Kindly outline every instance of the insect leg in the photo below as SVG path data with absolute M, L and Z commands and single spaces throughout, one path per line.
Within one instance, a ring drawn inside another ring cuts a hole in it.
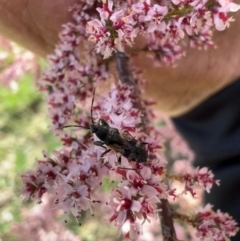
M 112 150 L 110 149 L 106 149 L 106 151 L 105 151 L 101 154 L 101 158 L 102 157 L 106 154 Z M 105 146 L 105 148 L 106 148 L 106 147 Z
M 117 160 L 119 166 L 120 164 L 121 166 L 121 154 L 118 158 L 118 162 Z
M 111 151 L 111 149 L 107 149 L 107 147 L 106 147 L 104 142 L 99 141 L 95 141 L 94 144 L 101 147 L 105 149 L 105 151 L 101 154 L 101 158 L 102 157 L 106 154 Z
M 95 140 L 94 145 L 102 147 L 106 149 L 108 148 L 105 147 L 105 143 L 100 141 L 96 141 Z
M 142 176 L 138 170 L 134 168 L 121 167 L 117 167 L 120 169 L 125 170 L 130 170 L 134 171 L 144 180 L 143 176 Z

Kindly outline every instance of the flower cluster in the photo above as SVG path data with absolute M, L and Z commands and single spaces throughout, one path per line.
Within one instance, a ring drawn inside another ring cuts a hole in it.
M 206 238 L 211 238 L 211 240 L 215 241 L 220 240 L 222 241 L 229 240 L 229 237 L 235 235 L 238 230 L 237 228 L 236 230 L 236 222 L 229 215 L 218 210 L 217 212 L 213 212 L 212 210 L 212 206 L 208 204 L 201 210 L 197 213 L 195 219 L 196 223 L 197 235 L 198 236 Z
M 181 173 L 183 174 L 169 176 L 169 178 L 173 180 L 177 180 L 181 182 L 185 185 L 185 191 L 183 192 L 190 192 L 190 193 L 192 196 L 194 198 L 196 194 L 194 190 L 195 190 L 198 188 L 200 188 L 208 192 L 209 194 L 211 187 L 212 189 L 213 184 L 219 185 L 219 180 L 215 180 L 214 177 L 213 173 L 205 167 L 200 169 L 198 168 L 194 169 L 192 173 L 191 172 L 187 173 Z
M 214 45 L 211 39 L 213 27 L 220 31 L 224 30 L 233 21 L 233 17 L 228 17 L 227 14 L 239 10 L 240 6 L 228 0 L 205 1 L 193 0 L 188 1 L 182 0 L 175 0 L 163 2 L 159 5 L 156 1 L 148 0 L 134 1 L 130 0 L 122 3 L 116 4 L 111 0 L 105 0 L 102 7 L 97 8 L 101 19 L 94 19 L 88 22 L 87 29 L 87 33 L 91 36 L 89 37 L 96 45 L 96 51 L 104 56 L 104 58 L 108 58 L 114 50 L 124 51 L 125 46 L 133 46 L 137 36 L 142 35 L 146 42 L 146 48 L 154 53 L 157 61 L 171 64 L 177 59 L 181 57 L 184 53 L 180 45 L 180 41 L 187 35 L 190 39 L 190 46 L 195 47 L 201 47 L 206 48 Z
M 93 3 L 82 3 L 81 5 L 75 6 L 71 9 L 73 16 L 77 23 L 78 24 L 69 23 L 63 26 L 63 29 L 59 36 L 60 42 L 53 55 L 49 56 L 50 69 L 44 74 L 41 89 L 43 91 L 47 94 L 49 109 L 49 113 L 52 124 L 52 129 L 55 130 L 67 123 L 70 117 L 77 115 L 76 109 L 79 109 L 78 104 L 82 101 L 84 102 L 88 96 L 92 95 L 93 83 L 98 84 L 105 80 L 108 76 L 105 65 L 100 57 L 93 51 L 91 46 L 85 44 L 83 47 L 85 51 L 81 51 L 77 48 L 81 42 L 85 43 L 87 39 L 86 37 L 85 28 L 86 22 L 92 18 L 87 12 L 92 10 L 95 6 Z
M 148 0 L 138 1 L 103 1 L 102 9 L 100 1 L 83 1 L 71 9 L 76 23 L 66 24 L 60 35 L 60 42 L 56 49 L 54 54 L 49 57 L 50 69 L 44 75 L 41 86 L 47 97 L 51 129 L 62 142 L 62 148 L 51 155 L 43 152 L 43 158 L 36 161 L 36 169 L 23 174 L 24 192 L 26 199 L 34 198 L 41 204 L 44 193 L 51 193 L 54 198 L 54 204 L 66 213 L 72 213 L 79 223 L 82 212 L 89 211 L 93 213 L 95 207 L 100 205 L 109 211 L 109 221 L 114 223 L 123 232 L 125 237 L 135 241 L 141 233 L 141 225 L 153 218 L 157 218 L 161 213 L 171 214 L 167 199 L 174 199 L 178 197 L 168 181 L 173 177 L 184 184 L 194 197 L 194 189 L 199 188 L 209 191 L 213 184 L 217 184 L 209 170 L 205 169 L 197 169 L 194 174 L 189 173 L 173 176 L 167 174 L 166 161 L 162 151 L 163 141 L 160 127 L 154 124 L 157 119 L 149 101 L 142 100 L 141 96 L 144 82 L 139 71 L 126 63 L 122 63 L 123 70 L 131 70 L 135 85 L 129 85 L 121 83 L 114 74 L 107 71 L 110 60 L 105 60 L 98 53 L 102 53 L 106 57 L 110 56 L 113 50 L 124 51 L 124 45 L 133 45 L 134 38 L 141 33 L 148 33 L 149 46 L 154 52 L 161 46 L 152 41 L 157 38 L 162 41 L 169 34 L 169 39 L 164 42 L 167 59 L 171 62 L 171 52 L 180 56 L 180 49 L 167 44 L 170 39 L 177 40 L 186 33 L 190 35 L 197 32 L 206 21 L 206 6 L 202 2 L 196 1 L 181 2 L 175 1 L 171 4 L 179 8 L 186 18 L 178 17 L 179 11 L 171 5 L 167 6 L 161 6 Z M 117 182 L 117 187 L 112 188 L 109 195 L 106 199 L 102 193 L 103 180 L 105 176 Z M 203 230 L 207 227 L 208 235 L 215 235 L 206 224 L 204 219 L 199 213 L 197 230 L 201 238 L 207 237 Z M 99 86 L 108 78 L 112 78 L 115 82 L 107 93 L 100 95 L 98 91 Z M 230 224 L 231 232 L 226 232 L 226 235 L 233 235 L 237 230 L 235 222 Z M 85 44 L 90 34 L 91 39 L 96 43 L 97 54 L 91 44 Z M 186 12 L 185 6 L 199 10 L 192 17 L 193 12 Z M 230 11 L 231 4 L 222 3 L 225 12 Z M 225 225 L 226 219 L 218 218 L 218 225 Z M 73 125 L 79 129 L 67 129 L 65 125 Z M 144 153 L 145 159 L 141 160 L 138 152 Z M 96 9 L 100 14 L 100 20 L 96 18 L 97 14 Z M 82 45 L 82 50 L 78 50 L 78 45 Z M 100 130 L 101 134 L 97 135 L 96 129 Z M 222 241 L 222 236 L 215 240 Z M 213 4 L 212 8 L 219 9 Z M 226 19 L 222 24 L 228 23 Z M 168 18 L 168 23 L 164 22 Z

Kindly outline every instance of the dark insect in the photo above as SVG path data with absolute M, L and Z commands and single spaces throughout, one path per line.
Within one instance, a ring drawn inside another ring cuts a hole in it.
M 148 154 L 146 147 L 145 147 L 147 143 L 145 142 L 141 142 L 137 140 L 131 135 L 127 132 L 126 131 L 122 132 L 120 130 L 120 135 L 121 137 L 124 141 L 123 148 L 118 152 L 120 153 L 129 160 L 141 163 L 143 163 L 147 162 Z
M 95 94 L 95 88 L 93 91 L 93 96 L 91 106 L 91 118 L 92 122 L 89 126 L 89 128 L 77 125 L 67 125 L 62 128 L 73 127 L 80 127 L 88 129 L 100 139 L 100 141 L 95 141 L 94 144 L 98 146 L 105 148 L 105 150 L 101 156 L 103 156 L 107 153 L 112 149 L 119 153 L 123 156 L 132 161 L 143 163 L 147 162 L 148 154 L 147 150 L 145 146 L 148 143 L 138 141 L 126 131 L 120 131 L 116 128 L 110 127 L 106 121 L 100 118 L 97 123 L 94 123 L 93 116 L 93 106 Z M 119 161 L 120 163 L 121 158 L 120 156 Z

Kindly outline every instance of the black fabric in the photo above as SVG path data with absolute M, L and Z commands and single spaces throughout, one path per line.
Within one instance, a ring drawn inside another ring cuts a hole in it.
M 220 187 L 214 187 L 210 194 L 205 194 L 205 201 L 214 205 L 215 210 L 220 209 L 224 212 L 227 212 L 236 219 L 236 220 L 240 225 L 240 79 L 208 99 L 197 107 L 189 112 L 172 120 L 180 133 L 185 139 L 194 152 L 196 156 L 194 164 L 201 167 L 206 166 L 210 168 L 215 175 L 216 179 L 220 179 Z M 240 233 L 230 240 L 234 241 L 240 241 Z

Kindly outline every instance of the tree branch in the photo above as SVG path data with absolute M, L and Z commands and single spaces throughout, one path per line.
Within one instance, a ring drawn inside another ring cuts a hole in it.
M 173 214 L 169 203 L 167 199 L 161 199 L 161 203 L 158 204 L 158 208 L 161 209 L 158 213 L 159 218 L 161 222 L 162 234 L 164 239 L 162 240 L 167 241 L 178 241 L 175 230 L 173 220 Z
M 132 85 L 136 84 L 134 79 L 131 71 L 129 67 L 129 58 L 126 54 L 122 52 L 116 51 L 115 56 L 116 63 L 119 76 L 119 78 L 123 84 Z

